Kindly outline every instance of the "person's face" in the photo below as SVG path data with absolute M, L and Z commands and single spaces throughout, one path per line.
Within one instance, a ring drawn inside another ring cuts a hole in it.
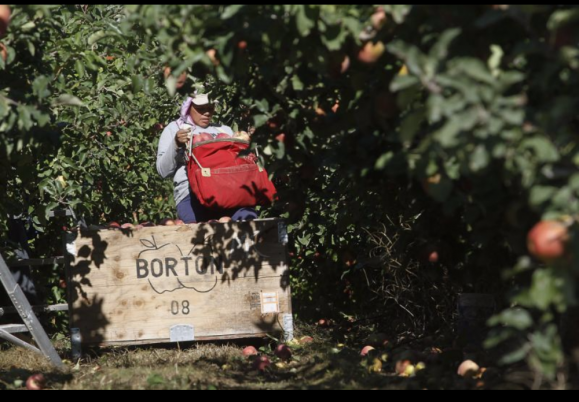
M 204 105 L 200 106 L 193 104 L 190 110 L 190 115 L 195 124 L 200 127 L 205 128 L 210 124 L 212 117 L 214 113 L 215 109 L 214 105 L 208 104 L 210 105 Z

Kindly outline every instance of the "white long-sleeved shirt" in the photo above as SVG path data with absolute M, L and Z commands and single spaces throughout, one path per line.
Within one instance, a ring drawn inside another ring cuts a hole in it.
M 184 154 L 184 149 L 178 147 L 175 140 L 176 134 L 179 129 L 176 121 L 169 124 L 162 133 L 158 148 L 157 159 L 157 172 L 165 179 L 172 178 L 174 187 L 174 198 L 177 206 L 191 193 L 187 176 L 186 165 Z M 228 126 L 209 125 L 206 129 L 197 126 L 190 132 L 194 135 L 205 133 L 211 134 L 214 138 L 221 133 L 226 133 L 233 137 L 233 130 Z

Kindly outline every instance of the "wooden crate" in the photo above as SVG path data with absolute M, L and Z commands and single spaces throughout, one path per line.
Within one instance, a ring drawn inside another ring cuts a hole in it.
M 285 224 L 279 219 L 245 222 L 153 227 L 134 230 L 120 230 L 78 231 L 68 247 L 71 260 L 67 270 L 71 324 L 71 328 L 80 330 L 83 345 L 124 345 L 260 337 L 270 334 L 290 339 L 293 335 L 293 326 Z

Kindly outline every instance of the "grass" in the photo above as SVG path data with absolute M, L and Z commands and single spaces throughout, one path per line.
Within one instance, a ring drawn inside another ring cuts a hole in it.
M 225 390 L 354 389 L 514 389 L 528 389 L 534 380 L 527 370 L 517 370 L 510 380 L 508 371 L 492 368 L 480 379 L 464 379 L 456 375 L 456 369 L 465 355 L 449 346 L 443 354 L 432 344 L 442 340 L 405 343 L 376 350 L 364 358 L 360 356 L 361 346 L 368 333 L 361 329 L 355 333 L 343 333 L 337 329 L 300 325 L 296 339 L 308 334 L 314 338 L 314 343 L 292 345 L 293 357 L 289 362 L 282 362 L 272 353 L 275 341 L 258 339 L 246 341 L 223 343 L 193 343 L 187 344 L 94 349 L 88 351 L 80 362 L 65 360 L 66 368 L 62 371 L 55 370 L 42 357 L 21 348 L 0 344 L 0 389 L 25 389 L 26 379 L 33 374 L 42 372 L 47 380 L 47 388 L 55 390 L 123 389 L 130 390 L 170 390 L 174 389 Z M 243 347 L 253 345 L 270 358 L 272 365 L 263 372 L 252 369 L 252 360 L 242 357 Z M 407 359 L 415 364 L 424 360 L 427 368 L 408 379 L 395 374 L 396 362 Z M 70 355 L 70 341 L 65 338 L 53 341 L 60 355 L 66 358 Z M 485 356 L 479 356 L 480 362 L 485 360 Z

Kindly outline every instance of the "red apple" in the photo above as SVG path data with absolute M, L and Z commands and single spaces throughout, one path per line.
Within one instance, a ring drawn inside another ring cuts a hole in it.
M 529 232 L 527 241 L 529 252 L 536 258 L 546 263 L 552 263 L 564 256 L 569 238 L 567 227 L 563 223 L 556 221 L 541 221 Z
M 351 267 L 355 265 L 357 262 L 356 257 L 352 252 L 347 250 L 347 251 L 344 252 L 343 256 L 343 260 L 347 267 Z
M 217 56 L 217 51 L 214 49 L 210 49 L 206 51 L 206 53 L 209 58 L 214 66 L 219 66 L 220 62 Z
M 246 49 L 248 45 L 247 41 L 243 40 L 242 40 L 238 42 L 237 46 L 239 50 L 244 50 Z
M 364 357 L 368 356 L 368 355 L 370 352 L 375 350 L 375 348 L 371 346 L 365 346 L 361 351 L 360 356 Z
M 134 225 L 130 223 L 126 223 L 120 226 L 122 227 L 120 228 L 125 229 L 133 229 L 134 227 Z
M 109 228 L 113 228 L 113 229 L 115 228 L 120 229 L 121 227 L 121 225 L 117 222 L 112 222 L 108 224 Z
M 8 57 L 8 53 L 6 47 L 3 43 L 0 43 L 0 56 L 3 60 L 5 63 Z
M 11 11 L 8 5 L 0 5 L 0 37 L 4 36 L 8 28 L 10 21 L 11 15 Z
M 218 221 L 221 223 L 227 223 L 232 221 L 232 218 L 230 217 L 223 217 Z
M 183 221 L 179 219 L 178 219 L 174 221 L 175 225 L 178 226 L 185 225 L 184 221 Z
M 175 221 L 173 219 L 165 218 L 167 219 L 163 219 L 160 223 L 160 225 L 165 226 L 175 226 Z
M 400 360 L 396 362 L 395 370 L 398 375 L 401 375 L 406 373 L 409 366 L 412 366 L 412 363 L 408 360 Z
M 312 337 L 308 336 L 303 336 L 305 337 L 300 338 L 299 343 L 302 344 L 309 344 L 314 342 L 314 339 Z
M 187 72 L 184 72 L 180 74 L 181 75 L 177 78 L 176 87 L 177 89 L 181 89 L 185 84 L 188 76 Z M 172 72 L 172 70 L 170 67 L 166 66 L 164 69 L 163 73 L 165 80 L 168 79 Z
M 350 64 L 350 60 L 349 56 L 346 55 L 343 60 L 340 66 L 340 70 L 341 74 L 344 74 L 349 68 Z
M 239 131 L 241 132 L 237 132 L 234 137 L 241 140 L 249 142 L 251 141 L 251 135 L 244 131 Z
M 385 46 L 383 42 L 379 41 L 375 43 L 371 42 L 367 42 L 358 53 L 358 60 L 364 63 L 368 64 L 372 64 L 379 60 L 383 54 L 385 50 Z
M 386 14 L 383 7 L 377 7 L 376 11 L 374 13 L 371 17 L 371 19 L 372 25 L 375 30 L 380 30 L 384 25 L 386 21 Z
M 202 142 L 207 141 L 213 141 L 214 139 L 212 135 L 207 133 L 203 133 L 199 134 L 200 137 Z
M 251 346 L 244 348 L 242 353 L 244 357 L 257 356 L 258 354 L 258 352 L 255 347 Z
M 439 173 L 422 180 L 421 184 L 423 189 L 425 193 L 430 195 L 430 193 L 432 186 L 435 186 L 439 184 L 442 180 L 442 175 Z
M 26 388 L 29 390 L 41 390 L 45 389 L 46 385 L 46 381 L 45 377 L 41 374 L 34 374 L 29 377 L 26 382 Z
M 256 358 L 253 363 L 253 369 L 256 370 L 264 372 L 271 364 L 271 362 L 268 357 L 264 356 L 262 356 Z
M 467 377 L 471 378 L 476 376 L 479 374 L 480 368 L 476 363 L 470 360 L 467 360 L 462 362 L 457 371 L 457 374 L 462 377 Z
M 286 345 L 281 344 L 276 347 L 275 351 L 275 355 L 279 358 L 284 361 L 290 360 L 292 356 L 292 353 L 290 348 Z
M 217 135 L 216 139 L 230 139 L 233 137 L 228 134 L 224 133 L 221 133 Z
M 429 244 L 424 246 L 420 253 L 420 259 L 423 264 L 428 264 L 426 263 L 434 264 L 440 262 L 440 256 L 441 252 L 438 246 L 434 244 Z

